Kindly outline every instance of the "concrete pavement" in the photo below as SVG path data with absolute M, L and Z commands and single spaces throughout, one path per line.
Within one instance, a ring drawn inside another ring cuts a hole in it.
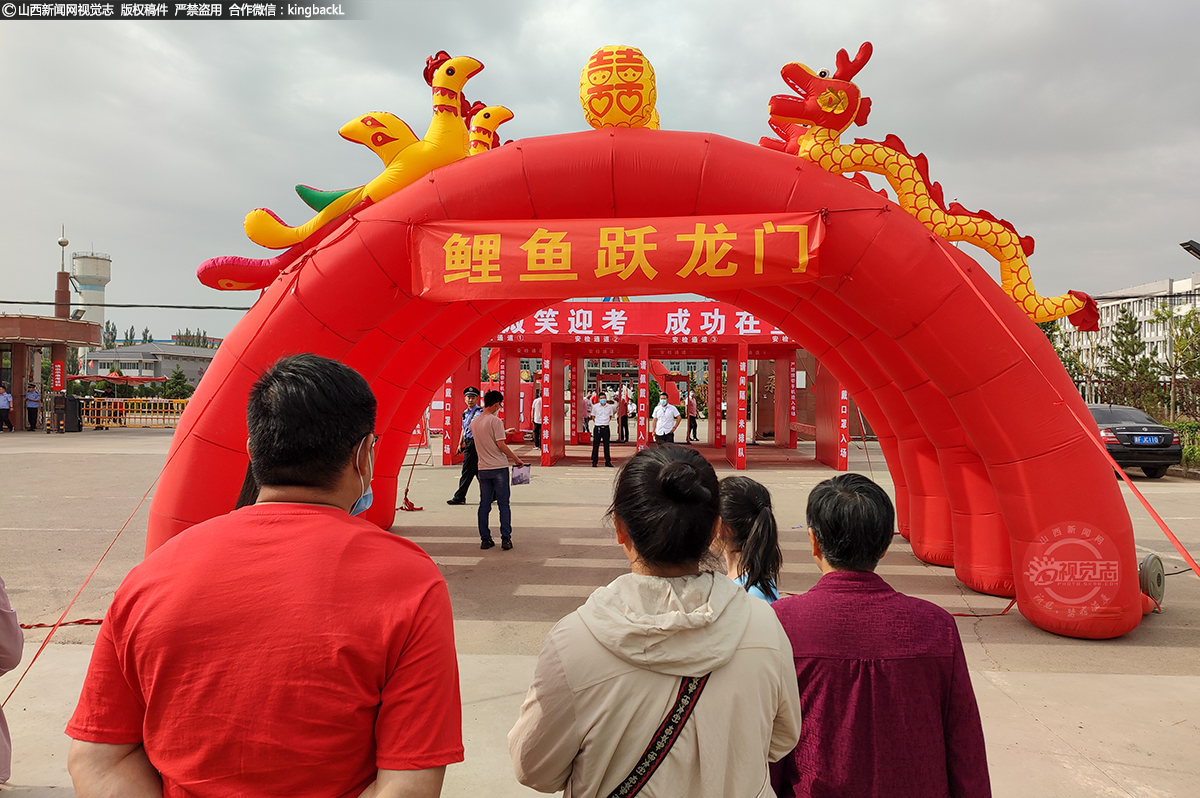
M 1014 610 L 1008 616 L 958 619 L 984 721 L 995 796 L 1182 796 L 1196 794 L 1200 746 L 1200 580 L 1187 573 L 1169 577 L 1164 615 L 1148 617 L 1136 631 L 1116 641 L 1080 641 L 1038 631 Z M 394 531 L 418 542 L 438 562 L 451 589 L 462 678 L 467 762 L 449 768 L 444 796 L 529 795 L 512 777 L 505 738 L 524 696 L 543 637 L 553 623 L 582 603 L 591 591 L 628 569 L 603 515 L 611 495 L 612 471 L 574 458 L 570 466 L 534 470 L 533 485 L 513 489 L 515 550 L 478 550 L 473 486 L 466 507 L 447 507 L 458 469 L 418 464 L 410 495 L 425 511 L 399 514 Z M 132 512 L 162 465 L 171 431 L 113 430 L 72 435 L 0 434 L 0 551 L 0 572 L 22 622 L 53 622 L 126 518 L 133 519 L 69 617 L 100 618 L 124 574 L 141 559 L 147 505 Z M 66 739 L 61 732 L 78 696 L 96 627 L 62 628 L 5 708 L 14 737 L 13 794 L 71 796 L 65 765 Z M 819 574 L 808 558 L 799 528 L 809 487 L 833 473 L 810 461 L 753 463 L 750 474 L 771 488 L 783 537 L 785 566 L 780 589 L 796 593 L 814 584 Z M 897 589 L 935 601 L 953 612 L 997 613 L 1008 601 L 972 593 L 954 580 L 952 570 L 923 565 L 899 537 L 879 571 Z M 1200 483 L 1170 478 L 1136 481 L 1192 551 L 1200 550 Z M 1169 574 L 1183 563 L 1130 495 L 1138 547 L 1163 553 Z M 851 466 L 891 488 L 878 450 L 852 452 Z M 27 632 L 25 663 L 30 660 L 46 633 Z M 10 692 L 24 666 L 0 679 L 0 699 Z M 633 451 L 614 447 L 614 458 Z

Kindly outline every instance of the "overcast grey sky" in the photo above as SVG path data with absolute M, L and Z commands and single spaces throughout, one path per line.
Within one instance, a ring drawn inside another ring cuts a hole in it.
M 618 43 L 640 47 L 655 65 L 662 127 L 713 132 L 751 142 L 766 134 L 766 100 L 787 90 L 777 73 L 788 60 L 832 67 L 836 50 L 872 41 L 875 55 L 855 81 L 874 102 L 869 124 L 851 133 L 877 139 L 894 132 L 915 152 L 925 152 L 947 198 L 1006 217 L 1038 243 L 1031 264 L 1038 291 L 1049 296 L 1071 288 L 1096 293 L 1200 270 L 1178 243 L 1200 236 L 1200 110 L 1200 2 L 1181 0 L 1126 2 L 927 0 L 585 2 L 566 0 L 426 2 L 371 2 L 365 22 L 0 22 L 0 299 L 51 299 L 63 223 L 73 250 L 100 250 L 114 259 L 108 302 L 249 305 L 257 292 L 216 292 L 197 283 L 195 267 L 215 255 L 268 256 L 244 237 L 241 219 L 253 207 L 270 207 L 294 225 L 311 215 L 291 190 L 299 182 L 329 189 L 364 184 L 380 170 L 375 155 L 336 136 L 342 123 L 369 110 L 390 110 L 422 134 L 430 115 L 429 90 L 420 76 L 426 57 L 439 49 L 476 57 L 487 66 L 468 86 L 468 97 L 510 107 L 516 117 L 501 130 L 505 138 L 525 138 L 586 129 L 577 98 L 579 71 L 593 48 Z M 120 328 L 149 326 L 159 338 L 186 326 L 223 336 L 240 313 L 110 309 L 108 315 Z

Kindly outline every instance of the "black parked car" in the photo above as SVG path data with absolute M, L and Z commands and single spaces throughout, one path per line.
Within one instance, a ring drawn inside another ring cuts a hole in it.
M 1155 479 L 1163 477 L 1171 465 L 1181 464 L 1182 458 L 1182 448 L 1178 433 L 1160 424 L 1140 409 L 1125 406 L 1089 404 L 1089 408 L 1099 428 L 1102 440 L 1115 461 L 1123 468 L 1140 467 L 1147 477 Z

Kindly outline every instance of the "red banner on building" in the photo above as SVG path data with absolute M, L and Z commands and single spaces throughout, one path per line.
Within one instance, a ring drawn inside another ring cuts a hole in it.
M 51 391 L 64 391 L 64 383 L 65 365 L 64 361 L 52 361 L 51 376 Z
M 540 392 L 542 397 L 541 412 L 541 417 L 536 420 L 541 426 L 541 439 L 539 443 L 541 455 L 541 466 L 552 466 L 554 461 L 551 451 L 551 439 L 552 377 L 552 360 L 550 355 L 551 349 L 550 344 L 543 345 Z
M 739 470 L 745 470 L 746 466 L 747 422 L 746 418 L 748 403 L 748 362 L 740 356 L 737 363 L 737 405 L 735 418 L 737 419 L 737 433 L 735 450 L 734 467 Z
M 821 218 L 816 212 L 644 218 L 432 222 L 414 225 L 410 256 L 414 266 L 414 288 L 423 296 L 440 302 L 481 298 L 543 298 L 684 293 L 702 294 L 756 286 L 788 284 L 809 281 L 818 277 L 817 254 L 824 233 Z
M 838 413 L 839 417 L 838 438 L 838 450 L 836 470 L 841 472 L 848 471 L 848 449 L 850 444 L 848 423 L 849 417 L 849 399 L 847 389 L 839 387 Z
M 795 449 L 798 445 L 796 425 L 798 417 L 797 398 L 797 371 L 795 354 L 789 356 L 789 423 L 788 442 L 789 448 Z
M 445 383 L 443 389 L 443 431 L 442 435 L 443 453 L 443 466 L 453 465 L 454 452 L 452 450 L 453 425 L 456 421 L 453 417 L 453 381 L 451 377 Z

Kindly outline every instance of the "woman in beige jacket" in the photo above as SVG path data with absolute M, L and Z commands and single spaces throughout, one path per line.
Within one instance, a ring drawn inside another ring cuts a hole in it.
M 701 571 L 699 564 L 712 539 L 719 517 L 718 481 L 712 468 L 695 450 L 669 445 L 646 449 L 627 462 L 618 475 L 611 509 L 617 540 L 630 560 L 632 572 L 595 591 L 585 605 L 559 622 L 546 639 L 521 715 L 509 735 L 510 752 L 519 782 L 542 792 L 565 791 L 565 798 L 606 798 L 627 780 L 671 710 L 686 679 L 711 674 L 673 746 L 638 795 L 701 798 L 751 798 L 772 796 L 767 765 L 794 749 L 800 730 L 799 698 L 790 644 L 768 603 L 753 599 L 724 575 Z

